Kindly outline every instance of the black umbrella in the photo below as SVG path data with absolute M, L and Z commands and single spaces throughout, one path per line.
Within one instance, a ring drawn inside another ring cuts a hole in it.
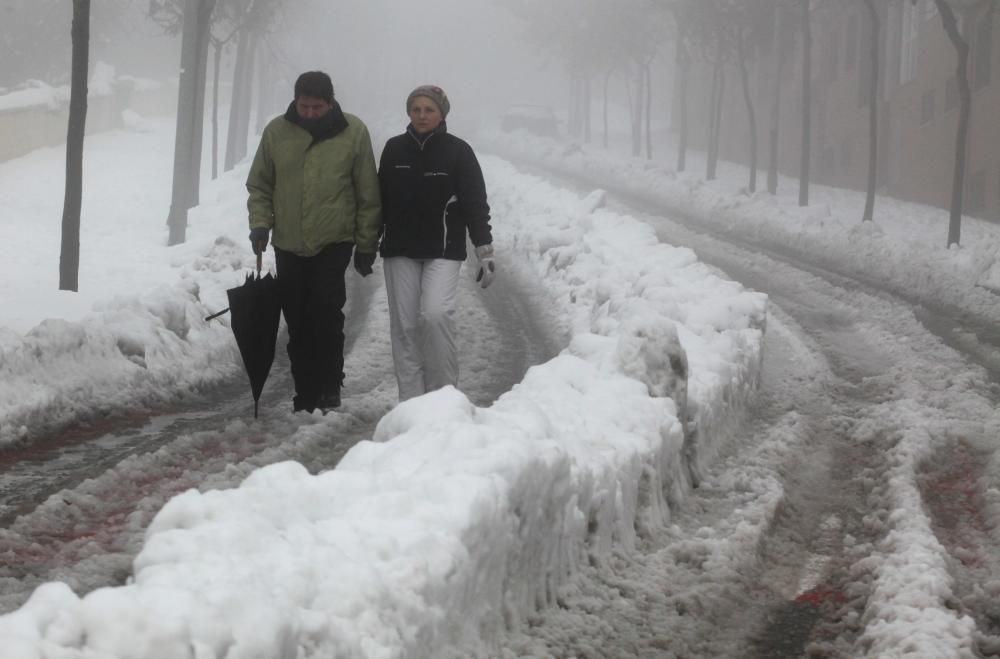
M 261 277 L 261 255 L 257 254 L 257 274 L 249 273 L 244 285 L 227 290 L 230 307 L 205 319 L 210 320 L 227 312 L 231 312 L 231 326 L 249 378 L 254 401 L 254 418 L 258 416 L 259 398 L 273 362 L 281 312 L 280 299 L 277 280 L 269 273 Z

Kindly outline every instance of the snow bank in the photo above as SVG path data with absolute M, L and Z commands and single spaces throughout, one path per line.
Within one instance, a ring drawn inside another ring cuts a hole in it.
M 722 441 L 716 435 L 757 380 L 767 299 L 721 278 L 696 260 L 692 252 L 659 244 L 647 226 L 601 209 L 600 192 L 582 201 L 516 172 L 504 162 L 486 158 L 492 205 L 506 228 L 498 238 L 501 266 L 538 278 L 566 320 L 571 342 L 559 357 L 533 368 L 490 408 L 477 408 L 452 387 L 400 404 L 381 420 L 372 439 L 353 446 L 335 470 L 312 476 L 299 464 L 284 462 L 257 470 L 236 490 L 185 493 L 171 500 L 152 522 L 131 583 L 78 597 L 62 584 L 46 584 L 19 610 L 0 619 L 0 642 L 11 659 L 106 657 L 172 658 L 487 656 L 501 631 L 522 623 L 534 610 L 553 603 L 556 591 L 582 561 L 599 560 L 614 546 L 630 547 L 645 529 L 668 522 L 670 502 L 683 495 L 695 454 Z
M 199 297 L 202 285 L 220 289 L 234 285 L 245 256 L 230 239 L 220 239 L 204 256 L 181 274 L 181 282 L 173 286 L 160 285 L 145 293 L 115 297 L 98 305 L 94 311 L 79 321 L 47 319 L 22 336 L 9 330 L 0 333 L 0 446 L 26 440 L 67 423 L 93 418 L 137 406 L 162 404 L 233 376 L 239 369 L 239 358 L 227 320 L 205 322 L 208 308 Z M 202 261 L 210 262 L 214 271 L 207 271 Z
M 52 110 L 58 109 L 68 104 L 70 96 L 70 89 L 69 85 L 52 86 L 42 81 L 36 80 L 27 80 L 20 89 L 6 93 L 0 93 L 0 112 L 7 111 L 18 111 L 32 108 L 43 107 Z M 93 73 L 88 83 L 88 97 L 104 96 L 113 94 L 116 77 L 114 67 L 106 63 L 98 61 L 93 68 Z

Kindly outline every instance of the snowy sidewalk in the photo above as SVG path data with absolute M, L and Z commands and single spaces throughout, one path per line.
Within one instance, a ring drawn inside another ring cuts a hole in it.
M 817 185 L 810 186 L 810 206 L 798 207 L 798 181 L 781 176 L 777 197 L 762 189 L 751 195 L 746 192 L 747 167 L 720 161 L 717 181 L 705 182 L 702 155 L 691 151 L 687 172 L 677 173 L 671 164 L 613 154 L 597 147 L 548 139 L 518 131 L 511 133 L 485 132 L 476 139 L 480 147 L 510 158 L 528 161 L 585 180 L 598 188 L 622 190 L 661 207 L 695 218 L 708 229 L 744 240 L 751 245 L 781 246 L 799 259 L 850 276 L 873 281 L 908 300 L 946 308 L 958 307 L 1000 325 L 1000 224 L 969 217 L 963 218 L 961 248 L 946 249 L 948 211 L 881 196 L 877 197 L 874 222 L 861 223 L 864 200 L 863 192 Z

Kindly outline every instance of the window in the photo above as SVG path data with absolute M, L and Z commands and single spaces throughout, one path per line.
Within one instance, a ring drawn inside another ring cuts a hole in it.
M 975 92 L 990 84 L 991 73 L 992 53 L 993 10 L 988 10 L 977 23 L 973 48 L 973 66 L 972 87 Z
M 904 1 L 901 14 L 900 55 L 900 71 L 899 76 L 900 84 L 904 84 L 916 78 L 918 49 L 919 19 L 919 8 L 914 6 L 911 2 Z
M 925 124 L 933 120 L 935 111 L 935 91 L 932 89 L 924 92 L 921 101 L 921 124 Z
M 953 75 L 946 82 L 945 88 L 944 111 L 945 113 L 957 107 L 959 98 L 957 80 Z
M 846 31 L 845 56 L 845 71 L 849 73 L 854 71 L 855 63 L 858 53 L 858 23 L 857 16 L 853 14 L 848 19 Z

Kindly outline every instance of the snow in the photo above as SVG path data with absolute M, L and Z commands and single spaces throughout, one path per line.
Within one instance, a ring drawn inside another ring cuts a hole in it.
M 0 88 L 0 112 L 24 110 L 41 106 L 54 110 L 64 107 L 69 103 L 70 87 L 66 85 L 54 87 L 42 81 L 36 80 L 28 80 L 22 89 L 6 92 Z M 93 65 L 93 72 L 88 85 L 88 96 L 106 96 L 114 93 L 114 85 L 117 78 L 114 67 L 104 62 L 98 61 Z M 149 89 L 152 82 L 144 79 L 128 78 L 137 84 L 138 88 Z
M 601 149 L 539 137 L 520 131 L 484 134 L 480 143 L 501 155 L 526 158 L 561 171 L 581 176 L 596 186 L 627 191 L 639 199 L 652 201 L 683 214 L 693 216 L 714 230 L 733 235 L 763 247 L 778 248 L 810 263 L 881 283 L 910 301 L 970 309 L 999 321 L 1000 229 L 995 223 L 969 217 L 963 218 L 961 247 L 946 249 L 948 211 L 881 196 L 877 198 L 874 222 L 860 222 L 865 196 L 857 191 L 811 185 L 809 206 L 798 207 L 798 182 L 781 176 L 778 195 L 772 196 L 765 190 L 748 193 L 746 168 L 720 162 L 718 181 L 704 182 L 703 158 L 691 152 L 687 172 L 678 173 L 669 165 L 640 158 L 609 158 Z
M 725 443 L 758 379 L 768 301 L 700 262 L 693 251 L 660 243 L 649 225 L 605 208 L 603 191 L 573 195 L 484 152 L 481 156 L 496 221 L 498 265 L 540 285 L 536 293 L 570 339 L 560 356 L 530 369 L 522 381 L 488 407 L 478 407 L 452 387 L 394 406 L 395 391 L 378 391 L 369 405 L 384 413 L 371 438 L 355 445 L 334 469 L 315 475 L 290 460 L 252 471 L 238 488 L 184 492 L 168 501 L 151 522 L 128 584 L 78 595 L 65 583 L 44 584 L 20 609 L 0 617 L 0 640 L 6 657 L 317 657 L 488 656 L 504 633 L 546 605 L 588 557 L 634 547 L 639 532 L 671 526 L 671 511 Z M 87 138 L 79 293 L 57 292 L 62 152 L 48 148 L 0 165 L 0 203 L 10 235 L 31 239 L 0 242 L 0 373 L 0 444 L 30 441 L 39 431 L 89 415 L 170 400 L 232 377 L 241 370 L 227 325 L 203 317 L 225 305 L 225 293 L 253 265 L 246 244 L 244 164 L 204 188 L 183 245 L 165 248 L 173 122 L 133 116 L 128 129 Z M 671 205 L 719 227 L 793 249 L 931 302 L 950 301 L 985 313 L 997 279 L 1000 232 L 987 223 L 967 221 L 961 250 L 945 250 L 941 211 L 882 199 L 873 226 L 855 223 L 858 193 L 817 188 L 813 206 L 800 210 L 784 197 L 742 193 L 734 175 L 712 185 L 642 162 L 515 134 L 504 138 L 504 148 Z M 900 513 L 888 519 L 866 641 L 889 657 L 902 638 L 927 656 L 957 656 L 971 622 L 946 608 L 949 578 L 933 535 L 916 512 L 915 465 L 929 450 L 916 429 L 892 451 L 892 484 L 883 494 Z M 691 539 L 703 551 L 722 556 L 755 551 L 753 541 Z M 337 419 L 317 417 L 293 434 L 333 432 Z M 900 403 L 884 411 L 918 428 L 919 414 Z M 685 428 L 697 428 L 697 445 L 685 448 Z
M 632 546 L 639 515 L 661 525 L 669 520 L 668 500 L 687 489 L 682 430 L 675 402 L 691 368 L 689 395 L 697 410 L 747 395 L 758 365 L 767 302 L 701 265 L 690 251 L 659 244 L 649 227 L 519 173 L 500 159 L 484 157 L 505 265 L 540 277 L 573 339 L 562 355 L 529 371 L 522 382 L 488 408 L 477 408 L 459 391 L 447 389 L 397 406 L 380 421 L 373 438 L 350 449 L 336 469 L 314 476 L 296 463 L 280 463 L 253 472 L 238 489 L 185 492 L 168 502 L 152 522 L 129 584 L 77 596 L 64 585 L 45 585 L 20 609 L 0 619 L 3 644 L 27 657 L 57 646 L 82 656 L 89 651 L 152 657 L 184 656 L 193 645 L 217 656 L 234 647 L 247 656 L 288 656 L 290 647 L 306 647 L 317 656 L 391 656 L 486 651 L 507 623 L 524 618 L 550 597 L 588 551 L 607 552 L 614 545 Z M 19 312 L 5 321 L 3 440 L 30 440 L 35 425 L 142 403 L 229 377 L 238 369 L 226 326 L 203 321 L 251 262 L 245 243 L 243 166 L 207 188 L 183 246 L 165 248 L 163 223 L 169 159 L 143 156 L 169 152 L 170 129 L 162 123 L 156 132 L 117 132 L 88 139 L 80 294 L 54 293 L 57 235 L 58 199 L 45 194 L 59 150 L 42 150 L 0 167 L 3 201 L 38 251 L 5 245 L 6 290 Z
M 669 165 L 637 158 L 609 157 L 605 151 L 517 132 L 481 135 L 480 144 L 500 154 L 530 161 L 561 174 L 567 174 L 686 215 L 708 229 L 862 281 L 871 281 L 915 304 L 950 310 L 981 320 L 987 332 L 1000 321 L 997 280 L 1000 258 L 1000 225 L 970 217 L 963 218 L 961 247 L 945 248 L 948 211 L 878 196 L 874 222 L 860 223 L 864 197 L 860 192 L 811 185 L 811 204 L 803 208 L 797 204 L 797 181 L 781 177 L 778 195 L 746 192 L 746 168 L 721 162 L 719 181 L 702 181 L 703 160 L 698 153 L 689 154 L 690 172 L 677 174 Z M 995 434 L 997 416 L 989 401 L 966 395 L 972 387 L 963 379 L 984 377 L 942 367 L 943 373 L 927 372 L 926 379 L 937 379 L 934 395 L 915 390 L 899 392 L 899 399 L 878 406 L 859 428 L 859 442 L 869 442 L 887 427 L 898 429 L 899 438 L 884 457 L 887 465 L 883 484 L 871 494 L 874 508 L 889 512 L 880 525 L 886 537 L 877 547 L 855 547 L 855 570 L 875 575 L 865 611 L 863 635 L 858 644 L 872 657 L 975 656 L 971 645 L 976 625 L 969 616 L 954 608 L 950 556 L 933 533 L 917 483 L 917 475 L 942 447 L 938 438 L 954 435 L 956 419 L 946 409 L 969 424 L 984 424 L 973 436 L 988 442 Z M 870 383 L 885 382 L 900 386 L 915 380 L 906 373 L 915 367 L 909 353 L 940 354 L 939 345 L 898 345 L 896 335 L 872 338 L 880 353 L 872 356 Z M 985 483 L 986 497 L 996 498 L 996 487 Z M 995 473 L 997 457 L 990 448 L 989 468 Z M 996 508 L 986 514 L 995 521 Z

